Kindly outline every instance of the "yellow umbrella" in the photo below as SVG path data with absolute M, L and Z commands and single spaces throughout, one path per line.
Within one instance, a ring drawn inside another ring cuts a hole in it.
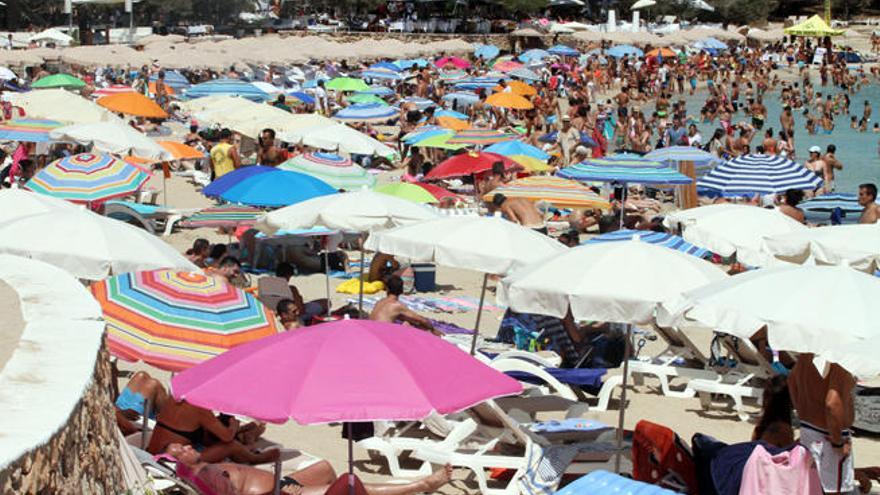
M 533 87 L 522 81 L 514 80 L 506 83 L 506 86 L 511 89 L 512 92 L 518 94 L 522 96 L 534 96 L 537 94 L 537 90 Z M 496 91 L 501 92 L 505 91 L 503 87 L 499 85 L 492 89 Z
M 844 34 L 845 30 L 837 29 L 832 29 L 819 15 L 815 15 L 803 22 L 785 29 L 784 34 L 805 37 L 839 36 Z
M 531 156 L 525 155 L 509 155 L 508 158 L 521 165 L 524 169 L 530 173 L 540 173 L 552 171 L 553 167 L 549 166 L 546 162 Z
M 471 125 L 466 121 L 452 117 L 448 116 L 442 116 L 437 119 L 438 124 L 442 127 L 456 131 L 466 130 L 471 129 Z
M 501 193 L 508 197 L 518 197 L 534 201 L 546 201 L 560 208 L 589 208 L 610 209 L 610 203 L 596 194 L 589 188 L 576 181 L 568 180 L 553 176 L 533 176 L 519 179 L 495 189 L 483 197 L 484 201 L 491 201 L 494 194 Z
M 491 95 L 486 99 L 486 103 L 492 106 L 504 108 L 523 110 L 532 109 L 533 105 L 529 100 L 513 92 L 499 92 Z

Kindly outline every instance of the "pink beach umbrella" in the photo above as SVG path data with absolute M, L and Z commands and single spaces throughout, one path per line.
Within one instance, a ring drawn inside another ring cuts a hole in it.
M 454 66 L 460 69 L 465 69 L 471 67 L 471 65 L 468 61 L 463 59 L 459 57 L 451 56 L 446 56 L 448 57 L 443 57 L 436 60 L 435 64 L 438 68 L 442 68 L 446 67 L 450 65 Z

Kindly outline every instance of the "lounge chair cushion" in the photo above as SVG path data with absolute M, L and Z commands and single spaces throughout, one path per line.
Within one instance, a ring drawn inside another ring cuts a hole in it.
M 608 371 L 603 368 L 592 369 L 584 368 L 576 368 L 572 369 L 564 368 L 543 368 L 547 373 L 558 380 L 562 383 L 587 389 L 596 389 L 601 388 L 603 378 Z M 508 372 L 507 374 L 512 377 L 524 382 L 538 384 L 542 383 L 540 379 L 530 374 L 522 372 Z
M 608 494 L 666 495 L 675 495 L 674 491 L 637 481 L 602 470 L 598 470 L 590 473 L 576 480 L 557 491 L 556 495 Z

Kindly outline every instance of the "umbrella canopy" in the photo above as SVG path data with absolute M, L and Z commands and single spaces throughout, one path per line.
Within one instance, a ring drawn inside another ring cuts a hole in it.
M 162 160 L 172 158 L 172 155 L 152 139 L 135 129 L 123 123 L 111 122 L 97 122 L 86 124 L 76 124 L 58 128 L 50 131 L 49 135 L 52 140 L 63 141 L 69 141 L 92 147 L 96 151 L 121 155 L 134 155 L 140 157 Z
M 277 171 L 276 167 L 260 166 L 246 166 L 234 170 L 216 179 L 203 189 L 201 193 L 208 197 L 218 198 L 229 189 L 244 180 L 252 176 Z
M 752 206 L 728 204 L 719 204 L 694 208 L 669 214 L 664 218 L 664 225 L 670 228 L 683 228 L 683 238 L 689 242 L 725 257 L 731 256 L 735 253 L 739 262 L 754 266 L 764 266 L 770 262 L 769 257 L 763 250 L 764 237 L 786 234 L 801 231 L 808 227 L 777 211 Z
M 380 97 L 374 94 L 366 93 L 356 93 L 347 97 L 347 102 L 354 104 L 374 104 L 388 107 L 388 103 Z M 338 119 L 338 113 L 337 116 Z
M 440 58 L 435 61 L 435 65 L 439 68 L 443 68 L 450 65 L 460 69 L 465 69 L 471 67 L 471 65 L 468 61 L 463 59 L 459 57 L 450 56 Z
M 525 80 L 536 81 L 541 80 L 541 76 L 535 72 L 529 69 L 520 67 L 522 68 L 516 68 L 509 71 L 508 76 L 514 77 Z
M 514 93 L 521 96 L 533 96 L 537 94 L 537 90 L 533 86 L 521 81 L 514 80 L 504 83 L 505 86 L 498 85 L 492 89 L 503 92 L 507 88 Z
M 439 186 L 431 184 L 420 182 L 413 183 L 413 184 L 426 190 L 439 201 L 443 201 L 445 199 L 450 199 L 454 200 L 459 199 L 458 195 Z
M 714 154 L 704 151 L 698 148 L 686 146 L 673 146 L 656 149 L 646 154 L 644 158 L 659 162 L 670 167 L 677 168 L 681 162 L 693 162 L 695 167 L 697 176 L 701 177 L 712 168 L 724 162 Z
M 364 103 L 360 104 L 355 104 L 340 110 L 332 117 L 338 120 L 346 122 L 354 122 L 383 123 L 398 118 L 399 114 L 399 110 L 384 103 Z
M 172 141 L 158 141 L 158 144 L 167 151 L 169 152 L 174 160 L 185 160 L 200 159 L 205 157 L 204 153 L 186 144 Z
M 203 209 L 188 217 L 179 224 L 183 227 L 190 228 L 209 228 L 236 227 L 243 224 L 253 224 L 264 214 L 263 210 L 252 207 L 226 206 L 219 206 Z
M 858 224 L 854 225 L 841 225 L 807 229 L 794 232 L 765 238 L 765 249 L 778 258 L 798 264 L 804 263 L 811 254 L 816 263 L 837 265 L 845 264 L 866 272 L 873 273 L 880 264 L 880 226 L 873 224 Z
M 423 206 L 407 200 L 368 190 L 363 190 L 316 198 L 268 213 L 256 226 L 269 235 L 281 230 L 287 231 L 312 228 L 317 226 L 348 231 L 365 232 L 415 223 L 436 218 L 435 214 Z
M 40 260 L 64 269 L 78 278 L 90 280 L 101 280 L 112 274 L 161 268 L 169 268 L 197 272 L 197 267 L 164 241 L 142 229 L 126 223 L 96 214 L 84 208 L 71 207 L 54 209 L 42 213 L 27 215 L 5 216 L 0 225 L 0 253 L 14 254 Z
M 462 70 L 446 70 L 440 72 L 439 77 L 440 81 L 447 84 L 459 81 L 468 77 L 468 73 Z
M 802 37 L 814 37 L 839 36 L 844 34 L 845 30 L 839 29 L 833 29 L 818 15 L 814 15 L 805 21 L 790 27 L 784 29 L 785 35 L 790 35 Z
M 647 57 L 675 57 L 676 53 L 670 49 L 666 48 L 656 48 L 644 54 Z
M 515 134 L 504 132 L 492 129 L 470 129 L 458 132 L 449 140 L 449 144 L 484 145 L 489 145 L 504 141 L 510 140 L 516 138 Z
M 113 355 L 130 362 L 142 361 L 158 368 L 174 372 L 181 371 L 224 352 L 238 345 L 279 333 L 273 314 L 252 295 L 231 285 L 223 278 L 198 273 L 167 270 L 151 270 L 118 275 L 91 285 L 92 293 L 101 305 L 107 326 L 107 345 Z
M 770 155 L 751 154 L 738 157 L 717 166 L 699 180 L 697 186 L 701 194 L 727 197 L 772 194 L 780 194 L 790 189 L 814 190 L 823 184 L 823 180 L 807 168 L 785 157 Z
M 78 78 L 71 75 L 62 73 L 46 76 L 34 82 L 31 86 L 34 89 L 50 89 L 54 88 L 77 89 L 85 87 L 86 83 Z
M 184 92 L 185 96 L 190 99 L 214 96 L 234 96 L 243 98 L 257 102 L 262 102 L 269 99 L 270 95 L 252 84 L 244 81 L 233 79 L 217 79 L 197 84 L 192 86 Z
M 671 168 L 664 167 L 657 162 L 652 162 L 661 166 L 633 166 L 622 164 L 613 160 L 601 159 L 592 159 L 562 169 L 557 172 L 557 176 L 564 178 L 582 181 L 616 182 L 630 184 L 686 184 L 693 183 L 692 179 Z
M 493 144 L 485 149 L 484 151 L 505 156 L 518 155 L 523 155 L 532 157 L 542 161 L 549 160 L 550 155 L 539 148 L 518 140 L 510 140 Z
M 164 79 L 164 83 L 169 87 L 176 91 L 178 91 L 190 87 L 190 83 L 188 79 L 179 72 L 171 70 L 172 71 L 164 71 L 165 78 Z M 159 79 L 159 73 L 154 73 L 149 77 L 149 82 L 154 83 Z
M 283 207 L 304 201 L 312 198 L 336 193 L 338 189 L 310 175 L 284 170 L 277 169 L 269 173 L 258 173 L 245 178 L 218 195 L 227 202 L 260 207 Z
M 621 58 L 629 56 L 640 57 L 644 55 L 644 53 L 642 50 L 630 45 L 618 45 L 608 49 L 606 52 L 607 55 L 616 58 Z
M 379 80 L 401 81 L 405 77 L 396 71 L 386 70 L 363 70 L 358 73 L 361 78 L 374 81 Z
M 441 218 L 371 234 L 366 243 L 366 249 L 406 258 L 416 262 L 433 262 L 443 266 L 472 270 L 484 273 L 504 275 L 546 257 L 560 254 L 568 249 L 556 240 L 509 221 L 496 217 L 455 216 Z
M 467 176 L 481 173 L 491 169 L 493 164 L 500 161 L 504 164 L 506 170 L 512 170 L 520 166 L 506 157 L 492 153 L 480 152 L 468 152 L 456 155 L 449 158 L 442 162 L 427 174 L 426 179 L 441 179 Z
M 50 141 L 49 132 L 65 125 L 59 121 L 43 119 L 31 119 L 23 118 L 9 120 L 0 124 L 0 140 L 31 142 L 46 142 Z
M 400 182 L 377 186 L 374 190 L 379 193 L 385 194 L 417 203 L 439 203 L 438 199 L 424 188 L 412 183 Z
M 522 167 L 524 171 L 533 174 L 543 173 L 552 171 L 555 167 L 552 167 L 545 161 L 526 155 L 510 155 L 507 157 Z
M 138 190 L 149 179 L 149 175 L 140 169 L 108 154 L 83 153 L 59 159 L 51 163 L 28 181 L 25 187 L 32 191 L 79 203 L 95 203 L 130 194 Z
M 425 148 L 434 148 L 450 150 L 457 150 L 468 147 L 463 144 L 450 144 L 449 140 L 455 136 L 449 132 L 444 134 L 428 134 L 423 137 L 410 142 L 411 146 Z
M 344 91 L 365 91 L 370 89 L 369 85 L 361 79 L 348 77 L 337 77 L 325 83 L 325 88 L 329 90 Z
M 422 331 L 401 325 L 365 320 L 342 320 L 290 332 L 286 332 L 238 347 L 174 377 L 171 384 L 176 397 L 198 406 L 276 423 L 292 419 L 301 424 L 313 424 L 339 421 L 420 420 L 432 413 L 446 414 L 462 410 L 493 398 L 521 392 L 522 384 L 471 357 L 453 345 Z M 253 387 L 256 379 L 262 386 Z
M 527 99 L 514 92 L 498 92 L 487 97 L 486 101 L 487 105 L 503 108 L 523 110 L 534 108 L 534 105 Z
M 512 60 L 506 60 L 495 63 L 491 68 L 496 71 L 508 73 L 517 69 L 524 67 L 523 64 Z
M 566 56 L 575 57 L 580 55 L 579 51 L 573 48 L 566 45 L 558 44 L 546 50 L 551 54 L 561 56 Z
M 458 105 L 463 105 L 468 106 L 478 102 L 482 99 L 477 95 L 475 93 L 463 91 L 459 91 L 445 94 L 442 98 L 443 101 L 453 102 Z
M 453 117 L 449 116 L 440 116 L 436 117 L 437 121 L 440 126 L 453 131 L 463 131 L 472 128 L 468 121 Z
M 543 60 L 543 59 L 552 56 L 548 51 L 540 49 L 530 49 L 519 55 L 518 59 L 523 62 L 529 63 L 530 62 Z
M 355 190 L 363 188 L 372 188 L 376 182 L 376 177 L 349 159 L 330 153 L 314 152 L 316 153 L 305 153 L 292 158 L 281 164 L 278 168 L 306 174 L 325 182 L 336 189 Z
M 0 189 L 0 223 L 31 215 L 50 213 L 60 208 L 65 209 L 76 209 L 80 207 L 70 202 L 42 194 L 40 194 L 22 189 Z
M 762 269 L 740 274 L 684 294 L 681 298 L 665 303 L 663 309 L 671 323 L 694 322 L 712 329 L 747 339 L 766 325 L 769 346 L 775 350 L 814 354 L 821 360 L 838 364 L 859 378 L 869 380 L 880 373 L 880 363 L 876 356 L 876 343 L 880 335 L 880 327 L 876 322 L 876 302 L 880 296 L 880 279 L 844 266 L 787 266 Z M 825 367 L 820 363 L 818 369 Z
M 808 213 L 830 213 L 839 208 L 844 215 L 859 215 L 865 209 L 858 203 L 858 199 L 855 194 L 839 193 L 831 193 L 833 194 L 818 195 L 797 205 L 799 208 Z
M 629 8 L 632 10 L 638 10 L 656 5 L 656 0 L 638 0 Z
M 21 107 L 29 118 L 51 119 L 71 123 L 90 123 L 104 121 L 124 123 L 121 119 L 111 112 L 91 101 L 64 89 L 47 89 L 45 90 L 6 94 L 13 105 Z
M 153 100 L 137 92 L 123 92 L 112 95 L 101 97 L 96 102 L 100 105 L 112 111 L 125 114 L 147 118 L 154 118 L 163 119 L 168 118 L 168 114 Z
M 126 93 L 131 93 L 136 91 L 132 86 L 118 84 L 120 85 L 111 85 L 107 87 L 96 89 L 91 95 L 98 98 L 117 94 Z
M 589 208 L 610 209 L 610 202 L 600 197 L 590 189 L 577 182 L 551 176 L 533 176 L 519 179 L 497 188 L 483 196 L 483 201 L 490 202 L 495 194 L 502 194 L 508 197 L 515 197 L 524 198 L 533 201 L 546 201 L 559 208 Z
M 726 278 L 727 274 L 717 266 L 696 257 L 674 250 L 640 241 L 636 238 L 629 242 L 588 244 L 571 249 L 560 255 L 545 259 L 516 272 L 503 280 L 498 293 L 499 302 L 506 304 L 515 311 L 542 314 L 563 318 L 570 309 L 575 320 L 585 320 L 637 324 L 647 324 L 653 322 L 658 305 L 674 294 L 679 294 Z
M 474 46 L 474 56 L 486 60 L 490 60 L 495 58 L 500 54 L 500 50 L 497 46 L 489 44 L 483 44 L 476 43 Z
M 624 229 L 611 232 L 590 238 L 582 244 L 612 242 L 630 241 L 637 236 L 639 241 L 666 247 L 672 249 L 701 258 L 705 258 L 711 255 L 711 252 L 690 243 L 678 236 L 662 232 L 657 232 L 633 230 Z
M 694 47 L 698 49 L 721 50 L 725 50 L 729 47 L 727 44 L 715 38 L 710 37 L 705 39 L 700 40 L 694 43 Z

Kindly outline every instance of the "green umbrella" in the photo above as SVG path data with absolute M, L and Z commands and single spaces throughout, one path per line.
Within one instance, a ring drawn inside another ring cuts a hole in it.
M 379 104 L 387 106 L 389 104 L 384 100 L 376 95 L 370 94 L 355 94 L 348 97 L 348 101 L 351 103 L 362 104 Z
M 339 77 L 331 80 L 324 85 L 326 89 L 341 91 L 366 91 L 370 89 L 366 82 L 361 79 L 346 77 Z
M 414 184 L 399 182 L 401 183 L 390 183 L 375 187 L 374 191 L 418 203 L 438 203 L 437 198 L 423 188 Z
M 86 83 L 78 78 L 71 75 L 61 73 L 63 74 L 56 74 L 44 77 L 33 83 L 31 87 L 37 89 L 62 88 L 67 88 L 76 89 L 84 87 Z
M 448 143 L 448 140 L 455 136 L 453 132 L 448 134 L 443 134 L 431 136 L 413 143 L 411 146 L 425 148 L 434 148 L 450 150 L 458 150 L 466 147 L 468 145 L 460 144 L 452 144 Z

